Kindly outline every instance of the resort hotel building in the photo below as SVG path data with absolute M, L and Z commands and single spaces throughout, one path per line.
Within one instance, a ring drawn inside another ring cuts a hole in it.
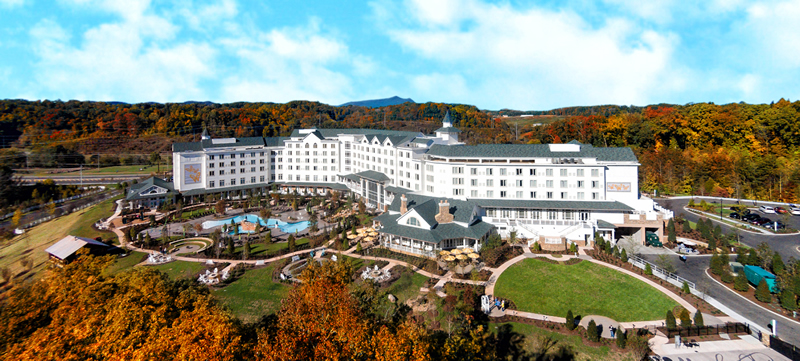
M 173 183 L 166 190 L 157 189 L 159 195 L 172 191 L 181 193 L 186 202 L 194 202 L 211 193 L 233 200 L 252 194 L 265 194 L 275 186 L 282 193 L 323 194 L 332 191 L 351 193 L 380 214 L 375 219 L 382 245 L 399 251 L 433 257 L 439 250 L 461 247 L 478 247 L 494 231 L 507 238 L 514 231 L 517 238 L 540 243 L 544 249 L 563 249 L 574 243 L 585 245 L 592 242 L 595 232 L 612 241 L 628 234 L 643 243 L 647 230 L 662 236 L 665 222 L 672 214 L 638 193 L 638 160 L 630 148 L 599 148 L 573 141 L 565 144 L 498 144 L 466 145 L 459 141 L 459 130 L 453 127 L 448 112 L 443 121 L 443 126 L 432 134 L 416 132 L 367 129 L 297 129 L 288 137 L 210 138 L 205 132 L 199 142 L 173 144 Z M 136 192 L 139 199 L 147 196 Z

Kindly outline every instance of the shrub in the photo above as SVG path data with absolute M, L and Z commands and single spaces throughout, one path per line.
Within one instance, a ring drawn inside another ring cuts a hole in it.
M 541 244 L 540 246 L 539 242 L 535 242 L 532 247 L 532 251 L 541 251 Z
M 628 262 L 628 258 L 627 251 L 624 249 L 622 249 L 620 257 L 623 263 L 624 262 Z
M 789 288 L 787 288 L 781 291 L 780 298 L 781 306 L 789 311 L 793 311 L 797 309 L 797 303 L 794 292 Z
M 755 295 L 756 299 L 762 302 L 768 303 L 772 300 L 768 285 L 764 279 L 762 279 L 760 283 L 758 285 L 756 289 Z
M 704 322 L 702 313 L 699 310 L 695 312 L 694 319 L 694 325 L 698 327 L 704 327 Z
M 746 292 L 747 291 L 749 287 L 748 285 L 748 281 L 743 271 L 742 271 L 735 277 L 734 286 L 734 288 L 738 291 L 742 292 Z
M 747 265 L 753 265 L 760 266 L 761 264 L 761 260 L 757 253 L 756 249 L 752 248 L 751 247 L 749 254 L 747 258 Z
M 690 314 L 688 310 L 684 308 L 680 313 L 681 327 L 687 328 L 692 326 L 692 320 L 690 316 Z
M 778 252 L 775 252 L 773 256 L 771 265 L 772 269 L 772 272 L 777 275 L 783 272 L 785 268 L 785 266 L 781 256 Z
M 668 310 L 666 314 L 666 327 L 669 329 L 673 329 L 677 328 L 676 320 L 672 311 Z
M 577 253 L 578 251 L 578 247 L 576 243 L 572 243 L 570 246 L 570 250 L 569 248 L 570 253 Z
M 734 277 L 732 273 L 730 271 L 728 267 L 724 267 L 722 272 L 721 279 L 723 283 L 729 284 L 734 282 Z
M 682 287 L 682 292 L 689 294 L 691 293 L 691 291 L 687 282 L 685 281 L 684 280 Z
M 625 331 L 624 333 L 622 329 L 617 329 L 616 336 L 616 342 L 617 346 L 621 349 L 625 349 L 627 341 L 626 333 Z
M 691 233 L 692 229 L 691 230 L 691 226 L 688 220 L 684 220 L 682 226 L 682 232 L 685 233 Z
M 598 332 L 598 328 L 594 320 L 590 320 L 590 321 L 587 327 L 587 336 L 590 340 L 595 342 L 599 341 L 600 335 Z
M 672 243 L 676 243 L 676 231 L 674 221 L 674 219 L 670 219 L 667 226 L 668 240 L 668 242 Z
M 574 318 L 573 314 L 571 310 L 572 309 L 568 310 L 566 317 L 565 326 L 566 324 L 567 329 L 572 330 L 575 328 L 574 319 Z
M 652 268 L 649 263 L 647 263 L 645 268 L 644 273 L 647 275 L 652 275 L 653 273 Z

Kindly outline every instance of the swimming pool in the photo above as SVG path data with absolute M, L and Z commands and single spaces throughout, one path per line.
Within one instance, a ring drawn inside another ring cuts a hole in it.
M 279 228 L 282 232 L 289 233 L 295 233 L 307 229 L 310 225 L 310 221 L 302 221 L 293 223 L 289 223 L 274 219 L 269 219 L 265 222 L 263 219 L 256 215 L 249 214 L 216 221 L 206 221 L 202 223 L 203 229 L 208 229 L 226 224 L 230 225 L 232 220 L 236 224 L 246 221 L 252 223 L 258 223 L 262 226 L 265 226 L 269 228 Z M 253 233 L 249 231 L 242 231 L 239 233 Z

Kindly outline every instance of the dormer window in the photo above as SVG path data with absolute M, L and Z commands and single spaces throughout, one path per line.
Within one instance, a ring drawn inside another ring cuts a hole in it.
M 418 220 L 414 217 L 410 217 L 407 222 L 408 225 L 413 226 L 418 226 L 420 225 Z

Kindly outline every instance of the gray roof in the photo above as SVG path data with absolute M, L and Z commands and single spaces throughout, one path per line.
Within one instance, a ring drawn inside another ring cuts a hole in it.
M 458 129 L 454 127 L 443 127 L 436 130 L 435 131 L 435 132 L 452 133 L 460 133 L 462 132 Z
M 349 190 L 347 186 L 337 183 L 332 183 L 310 182 L 278 182 L 277 184 L 284 186 L 295 187 L 321 187 L 328 188 L 336 190 Z
M 369 170 L 365 171 L 364 171 L 357 173 L 355 173 L 356 176 L 380 182 L 384 182 L 390 180 L 390 178 L 384 174 L 380 172 Z
M 430 243 L 439 244 L 442 240 L 451 239 L 458 239 L 462 238 L 479 239 L 491 231 L 495 227 L 490 224 L 480 221 L 478 221 L 466 227 L 454 223 L 440 224 L 435 224 L 432 230 L 424 229 L 398 224 L 396 219 L 400 217 L 399 213 L 392 215 L 386 213 L 372 219 L 381 222 L 382 228 L 376 231 L 380 233 L 390 234 L 414 239 Z
M 317 129 L 316 131 L 324 137 L 329 138 L 335 137 L 341 134 L 349 134 L 372 135 L 381 135 L 404 136 L 415 136 L 421 133 L 419 132 L 376 129 L 357 129 L 348 128 L 344 129 Z M 296 129 L 292 132 L 291 137 L 304 137 L 305 135 L 300 133 L 300 129 Z
M 387 186 L 383 188 L 389 192 L 396 194 L 399 194 L 408 193 L 412 191 L 410 190 L 394 186 Z
M 627 161 L 636 162 L 637 158 L 629 147 L 598 148 L 583 143 L 578 152 L 551 152 L 548 144 L 483 144 L 470 146 L 466 145 L 443 145 L 435 144 L 427 151 L 428 155 L 450 158 L 595 158 L 599 161 Z
M 562 209 L 585 210 L 612 211 L 632 211 L 632 208 L 618 201 L 565 201 L 533 200 L 505 199 L 471 199 L 471 201 L 483 207 L 490 208 L 521 208 L 544 209 Z
M 87 245 L 109 247 L 109 246 L 101 242 L 96 241 L 92 239 L 79 237 L 69 235 L 44 250 L 48 253 L 62 260 L 67 258 L 83 247 Z
M 229 143 L 214 143 L 213 140 L 218 140 L 223 138 L 211 139 L 204 139 L 198 142 L 173 143 L 173 148 L 173 152 L 200 151 L 207 149 L 232 147 L 255 146 L 269 146 L 267 147 L 283 146 L 283 141 L 289 139 L 286 137 L 269 137 L 265 138 L 261 137 L 245 137 L 241 138 L 232 138 L 236 141 Z
M 131 185 L 126 195 L 126 200 L 132 200 L 145 199 L 153 197 L 159 197 L 170 196 L 176 194 L 172 183 L 157 177 L 150 177 L 136 184 Z M 141 196 L 139 193 L 155 185 L 155 186 L 167 189 L 167 193 Z
M 253 184 L 249 184 L 233 186 L 226 187 L 193 189 L 181 193 L 185 196 L 200 195 L 214 193 L 229 191 L 235 191 L 252 189 L 262 187 L 269 187 L 270 185 L 266 183 L 257 183 Z
M 357 175 L 353 174 L 345 174 L 347 175 L 342 175 L 340 176 L 348 180 L 358 183 L 360 183 L 361 180 Z
M 418 210 L 418 213 L 430 211 L 432 213 L 431 217 L 435 217 L 438 212 L 438 201 L 443 199 L 447 200 L 450 206 L 450 212 L 454 217 L 454 221 L 466 223 L 470 222 L 472 219 L 472 212 L 476 204 L 475 202 L 469 201 L 463 201 L 451 199 L 447 199 L 440 197 L 432 197 L 414 194 L 410 194 L 409 191 L 401 192 L 396 196 L 394 197 L 393 201 L 389 207 L 390 211 L 400 212 L 401 197 L 400 194 L 405 194 L 407 199 L 407 208 L 410 209 L 414 208 L 426 202 L 431 201 L 436 206 L 430 210 L 426 207 Z

